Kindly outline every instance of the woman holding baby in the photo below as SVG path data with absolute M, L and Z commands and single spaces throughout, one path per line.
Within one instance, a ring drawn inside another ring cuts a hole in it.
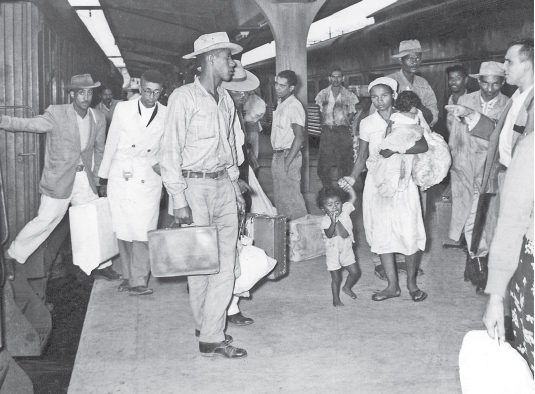
M 388 286 L 383 290 L 372 294 L 372 300 L 381 301 L 402 295 L 395 266 L 394 253 L 406 255 L 407 273 L 407 287 L 413 301 L 418 302 L 426 298 L 427 294 L 419 289 L 416 282 L 416 275 L 419 263 L 419 252 L 425 249 L 426 238 L 418 189 L 410 174 L 415 154 L 426 152 L 429 148 L 423 135 L 423 127 L 429 128 L 422 115 L 415 107 L 408 111 L 394 112 L 393 105 L 396 97 L 397 81 L 387 77 L 381 77 L 372 82 L 369 86 L 372 102 L 378 111 L 362 120 L 360 127 L 360 144 L 358 157 L 350 177 L 344 177 L 352 186 L 366 165 L 369 171 L 363 193 L 363 214 L 366 237 L 373 253 L 379 254 L 387 276 Z M 384 178 L 388 183 L 388 189 L 382 183 Z M 399 155 L 394 160 L 387 162 L 394 155 Z

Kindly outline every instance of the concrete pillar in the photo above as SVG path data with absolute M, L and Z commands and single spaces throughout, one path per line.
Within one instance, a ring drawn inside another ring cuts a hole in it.
M 255 0 L 270 25 L 276 44 L 276 73 L 288 69 L 293 70 L 297 75 L 299 80 L 296 95 L 307 111 L 307 61 L 306 42 L 310 26 L 319 10 L 327 0 Z M 303 159 L 302 184 L 302 192 L 307 193 L 310 187 L 309 166 L 309 153 L 308 138 L 306 138 L 302 149 Z

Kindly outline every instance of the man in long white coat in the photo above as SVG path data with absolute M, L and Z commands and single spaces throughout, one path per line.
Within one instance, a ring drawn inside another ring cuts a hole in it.
M 130 295 L 143 295 L 152 294 L 153 290 L 148 287 L 150 267 L 147 232 L 156 228 L 157 224 L 162 185 L 158 160 L 158 153 L 167 108 L 157 101 L 162 90 L 163 78 L 157 70 L 147 70 L 141 75 L 140 99 L 119 103 L 116 108 L 109 132 L 103 160 L 99 172 L 99 177 L 108 179 L 107 194 L 110 205 L 113 227 L 118 239 L 124 279 L 117 289 L 121 292 L 128 290 Z

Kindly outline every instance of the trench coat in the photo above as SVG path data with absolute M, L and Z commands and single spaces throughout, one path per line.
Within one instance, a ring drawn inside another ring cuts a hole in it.
M 116 107 L 110 128 L 103 158 L 99 173 L 100 178 L 108 178 L 108 188 L 107 193 L 110 206 L 113 227 L 118 239 L 126 241 L 147 241 L 147 232 L 156 228 L 157 224 L 162 186 L 161 177 L 154 171 L 153 166 L 158 164 L 158 154 L 160 142 L 164 129 L 164 124 L 167 108 L 156 102 L 157 113 L 147 126 L 142 119 L 139 108 L 141 104 L 139 99 L 119 103 Z
M 473 204 L 474 192 L 481 193 L 480 188 L 483 176 L 483 171 L 489 146 L 488 140 L 471 135 L 466 124 L 457 120 L 453 120 L 449 140 L 449 145 L 452 157 L 451 177 L 452 197 L 452 214 L 449 235 L 451 239 L 458 240 L 472 209 Z M 483 111 L 480 98 L 480 91 L 461 96 L 458 101 L 458 105 L 463 105 L 481 113 Z M 486 116 L 496 121 L 500 118 L 508 101 L 508 97 L 500 93 L 496 103 Z M 491 131 L 494 125 L 489 125 Z

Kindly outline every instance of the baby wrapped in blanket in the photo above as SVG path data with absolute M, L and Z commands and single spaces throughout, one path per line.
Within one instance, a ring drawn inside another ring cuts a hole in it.
M 383 139 L 379 145 L 379 150 L 388 149 L 397 153 L 387 158 L 381 156 L 368 168 L 376 186 L 383 197 L 390 197 L 394 196 L 396 192 L 405 190 L 411 177 L 413 156 L 403 154 L 409 149 L 413 147 L 423 136 L 424 130 L 420 125 L 418 114 L 419 99 L 416 93 L 409 91 L 402 91 L 396 100 L 396 108 L 399 112 L 393 113 L 390 118 L 391 122 L 391 132 Z

